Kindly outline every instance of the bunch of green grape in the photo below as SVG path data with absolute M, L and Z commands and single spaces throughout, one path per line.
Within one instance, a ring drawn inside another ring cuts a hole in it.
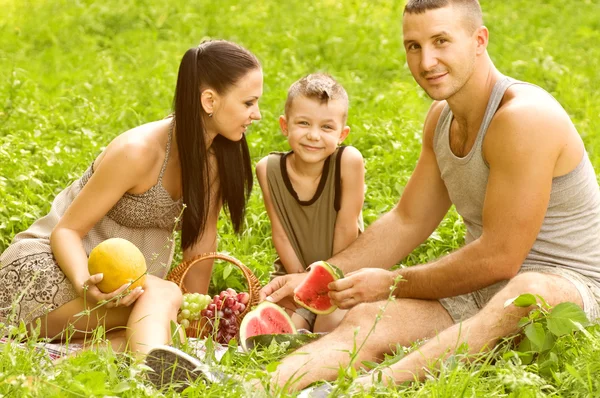
M 182 325 L 186 329 L 190 327 L 190 322 L 199 320 L 201 316 L 201 311 L 205 309 L 212 300 L 211 296 L 198 293 L 187 293 L 183 295 L 183 302 L 180 311 L 178 315 L 178 323 Z

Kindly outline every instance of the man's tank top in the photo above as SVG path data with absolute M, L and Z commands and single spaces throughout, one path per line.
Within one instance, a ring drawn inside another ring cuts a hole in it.
M 553 178 L 550 199 L 544 220 L 538 235 L 524 263 L 567 268 L 587 276 L 600 283 L 600 191 L 594 170 L 585 150 L 580 164 L 568 174 Z M 481 236 L 483 228 L 482 214 L 489 172 L 489 167 L 483 158 L 482 144 L 489 125 L 507 89 L 514 84 L 529 84 L 505 77 L 497 82 L 492 92 L 475 142 L 470 152 L 464 157 L 457 157 L 451 150 L 449 143 L 449 130 L 453 116 L 448 104 L 441 113 L 434 136 L 434 149 L 440 171 L 452 202 L 463 219 L 466 226 L 466 244 Z
M 274 207 L 285 232 L 297 256 L 304 268 L 316 261 L 329 259 L 333 254 L 333 247 L 335 224 L 337 216 L 341 203 L 341 156 L 345 147 L 341 146 L 326 159 L 320 181 L 313 197 L 307 201 L 300 200 L 292 185 L 287 172 L 286 159 L 292 152 L 275 152 L 270 154 L 267 163 L 267 175 L 268 187 Z M 280 275 L 286 273 L 281 262 L 276 261 L 274 275 Z M 362 229 L 362 213 L 357 222 L 357 228 Z

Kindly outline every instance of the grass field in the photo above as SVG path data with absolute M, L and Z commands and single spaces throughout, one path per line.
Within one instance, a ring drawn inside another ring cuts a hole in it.
M 401 25 L 402 1 L 317 0 L 313 2 L 264 0 L 248 3 L 224 1 L 89 0 L 0 0 L 0 111 L 0 253 L 15 235 L 47 212 L 54 195 L 79 176 L 113 137 L 139 124 L 164 117 L 170 112 L 178 65 L 184 52 L 207 37 L 233 40 L 252 50 L 263 63 L 265 82 L 261 108 L 263 118 L 248 134 L 254 162 L 272 150 L 288 149 L 277 125 L 289 83 L 312 71 L 329 71 L 348 89 L 351 105 L 348 123 L 352 130 L 346 143 L 356 146 L 366 159 L 367 189 L 363 213 L 367 226 L 397 202 L 419 156 L 422 123 L 430 101 L 409 75 L 402 48 Z M 600 3 L 596 0 L 482 1 L 485 22 L 491 32 L 489 52 L 502 73 L 543 86 L 563 104 L 581 134 L 596 170 L 600 170 L 600 74 L 597 68 L 600 57 Z M 398 390 L 382 388 L 377 395 L 456 397 L 461 396 L 526 397 L 559 396 L 593 396 L 600 386 L 600 330 L 595 326 L 582 333 L 560 337 L 552 350 L 553 367 L 548 371 L 538 359 L 525 365 L 508 345 L 501 348 L 498 353 L 469 363 L 449 362 L 437 378 Z M 101 348 L 53 365 L 44 364 L 30 342 L 23 351 L 11 346 L 0 352 L 0 396 L 146 396 L 173 395 L 172 391 L 157 392 L 142 376 L 142 367 Z M 241 237 L 235 236 L 226 220 L 220 220 L 220 251 L 229 252 L 251 267 L 264 283 L 276 254 L 270 240 L 270 227 L 257 185 L 251 197 L 245 231 Z M 460 219 L 452 210 L 431 238 L 403 262 L 408 265 L 423 263 L 462 245 L 464 228 Z M 230 351 L 221 362 L 225 369 L 253 377 L 265 377 L 283 352 L 274 346 L 265 352 L 245 355 Z M 205 386 L 201 382 L 186 391 L 187 396 L 241 396 L 249 393 L 235 386 Z M 214 272 L 212 289 L 219 291 L 226 285 L 239 286 L 240 276 L 221 267 Z M 340 379 L 337 384 L 343 394 L 348 384 Z

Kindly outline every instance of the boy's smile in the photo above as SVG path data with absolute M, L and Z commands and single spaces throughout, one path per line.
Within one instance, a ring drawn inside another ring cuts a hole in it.
M 282 116 L 279 121 L 283 134 L 287 137 L 291 148 L 302 161 L 309 163 L 317 163 L 322 162 L 335 151 L 338 145 L 347 136 L 349 129 L 344 123 L 347 110 L 347 105 L 345 101 L 337 100 L 331 100 L 324 102 L 304 96 L 300 96 L 294 99 L 293 104 L 286 117 Z

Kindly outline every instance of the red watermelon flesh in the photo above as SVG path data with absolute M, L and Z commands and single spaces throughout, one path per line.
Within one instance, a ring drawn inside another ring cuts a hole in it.
M 296 329 L 292 321 L 285 311 L 280 307 L 272 302 L 265 301 L 260 304 L 253 310 L 248 313 L 243 319 L 240 326 L 240 341 L 244 349 L 246 349 L 246 340 L 253 336 L 267 334 L 281 334 L 296 333 Z
M 305 279 L 294 291 L 294 300 L 300 305 L 316 314 L 324 315 L 332 312 L 338 307 L 331 303 L 328 294 L 329 291 L 328 284 L 344 276 L 338 268 L 324 261 L 320 261 L 315 263 L 311 264 L 309 272 Z

